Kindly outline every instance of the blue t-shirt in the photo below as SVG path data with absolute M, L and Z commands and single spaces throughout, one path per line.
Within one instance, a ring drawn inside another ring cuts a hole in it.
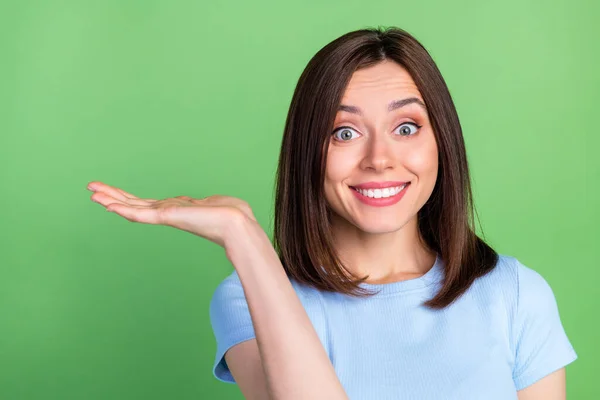
M 439 290 L 444 273 L 443 262 L 438 256 L 433 267 L 420 278 L 385 284 L 362 284 L 365 288 L 380 289 L 379 293 L 369 298 L 356 298 L 338 293 L 323 292 L 292 280 L 292 284 L 312 323 L 350 400 L 418 399 L 503 400 L 517 399 L 516 391 L 524 388 L 575 360 L 577 356 L 563 328 L 552 289 L 540 274 L 522 264 L 514 257 L 499 254 L 499 262 L 490 273 L 476 280 L 466 293 L 445 309 L 432 311 L 421 304 Z M 220 381 L 235 382 L 224 359 L 225 352 L 234 345 L 256 337 L 239 277 L 235 270 L 216 288 L 210 304 L 210 317 L 217 344 L 213 373 Z

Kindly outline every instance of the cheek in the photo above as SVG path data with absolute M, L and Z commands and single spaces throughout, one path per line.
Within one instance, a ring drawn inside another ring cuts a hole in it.
M 438 165 L 438 155 L 436 146 L 428 145 L 430 146 L 424 146 L 407 153 L 404 158 L 404 165 L 422 180 L 432 175 L 435 177 L 437 175 Z
M 328 153 L 325 173 L 324 188 L 324 192 L 325 198 L 328 204 L 335 209 L 340 208 L 340 193 L 339 195 L 340 186 L 347 182 L 353 169 L 353 157 L 347 153 L 340 152 L 334 149 Z
M 346 180 L 349 176 L 353 168 L 354 156 L 348 152 L 344 153 L 335 149 L 328 153 L 326 168 L 325 179 L 326 183 L 334 185 Z

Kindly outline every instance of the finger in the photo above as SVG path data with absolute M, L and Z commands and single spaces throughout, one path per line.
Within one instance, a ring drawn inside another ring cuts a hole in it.
M 149 201 L 145 199 L 139 199 L 137 200 L 133 199 L 129 199 L 125 201 L 115 198 L 111 196 L 104 192 L 95 192 L 91 197 L 91 200 L 100 204 L 106 206 L 113 203 L 118 202 L 122 204 L 134 206 L 144 206 L 148 207 L 154 205 L 157 200 L 151 200 Z
M 107 211 L 116 213 L 117 214 L 132 222 L 151 224 L 162 224 L 161 209 L 150 208 L 141 206 L 132 206 L 121 203 L 112 203 L 106 207 Z
M 105 184 L 101 182 L 94 181 L 88 184 L 88 189 L 95 191 L 102 191 L 107 193 L 113 197 L 120 200 L 124 201 L 132 199 L 138 199 L 140 198 L 123 190 L 119 188 Z
M 95 202 L 106 207 L 111 204 L 116 203 L 127 205 L 125 202 L 114 198 L 102 192 L 97 192 L 92 195 L 90 199 Z
M 158 200 L 152 199 L 141 199 L 136 197 L 130 198 L 126 196 L 121 194 L 117 189 L 106 185 L 101 186 L 95 185 L 94 187 L 96 190 L 91 199 L 95 201 L 99 202 L 103 204 L 110 199 L 118 200 L 124 203 L 139 206 L 150 205 Z

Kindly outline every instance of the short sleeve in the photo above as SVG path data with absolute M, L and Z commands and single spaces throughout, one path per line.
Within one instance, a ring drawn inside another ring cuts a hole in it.
M 560 319 L 557 303 L 551 287 L 541 275 L 532 269 L 525 266 L 516 259 L 518 288 L 516 314 L 514 332 L 516 344 L 513 377 L 516 389 L 520 390 L 534 383 L 542 378 L 574 361 L 577 355 L 566 334 Z
M 213 366 L 213 375 L 220 381 L 231 383 L 236 383 L 226 363 L 224 356 L 227 350 L 238 343 L 255 338 L 255 334 L 251 318 L 242 285 L 236 270 L 234 270 L 232 274 L 226 277 L 217 287 L 211 299 L 209 312 L 211 323 L 217 346 L 216 355 Z

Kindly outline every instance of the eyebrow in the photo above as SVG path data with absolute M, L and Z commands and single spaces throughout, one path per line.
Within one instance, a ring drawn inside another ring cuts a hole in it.
M 419 105 L 426 111 L 427 111 L 425 104 L 419 99 L 415 97 L 412 97 L 393 101 L 388 104 L 388 111 L 390 112 L 410 104 L 415 103 Z M 345 111 L 351 113 L 357 114 L 362 116 L 363 114 L 361 109 L 355 106 L 341 104 L 338 109 L 340 111 Z

